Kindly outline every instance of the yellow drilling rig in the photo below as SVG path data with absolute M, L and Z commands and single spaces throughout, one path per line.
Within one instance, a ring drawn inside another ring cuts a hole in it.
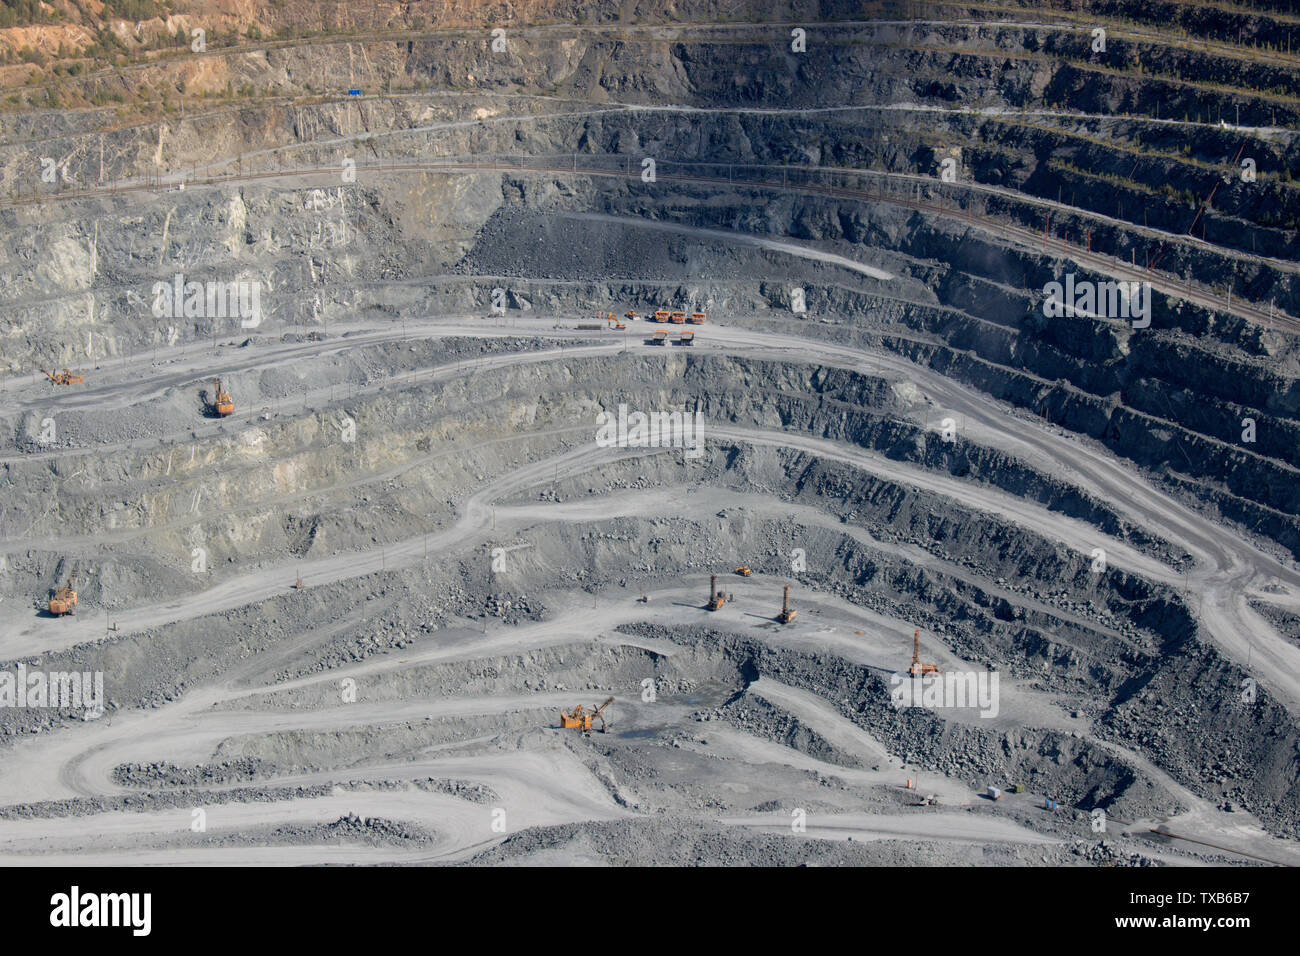
M 720 609 L 725 603 L 725 597 L 724 592 L 717 590 L 717 578 L 715 574 L 711 578 L 709 597 L 708 602 L 706 606 L 709 611 L 715 611 Z
M 789 596 L 790 586 L 786 585 L 783 591 L 783 607 L 777 619 L 781 624 L 788 624 L 795 620 L 797 613 L 790 605 Z
M 912 662 L 908 670 L 909 675 L 915 677 L 922 676 L 933 673 L 941 673 L 936 664 L 921 663 L 919 657 L 919 628 L 914 629 L 914 650 Z
M 233 400 L 230 394 L 223 390 L 221 380 L 217 378 L 214 382 L 214 398 L 212 402 L 212 406 L 218 416 L 223 417 L 230 416 L 234 410 Z

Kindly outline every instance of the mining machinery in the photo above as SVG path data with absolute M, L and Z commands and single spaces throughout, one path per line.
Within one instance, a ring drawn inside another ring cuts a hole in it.
M 913 659 L 908 671 L 909 675 L 915 677 L 933 673 L 940 673 L 939 669 L 937 665 L 924 663 L 920 662 L 919 655 L 919 628 L 914 629 L 914 646 Z
M 717 589 L 717 578 L 714 574 L 710 580 L 710 585 L 709 600 L 706 606 L 709 611 L 715 611 L 720 609 L 725 603 L 725 594 Z
M 212 406 L 218 416 L 223 417 L 231 416 L 234 410 L 233 400 L 230 394 L 224 391 L 220 378 L 214 381 L 214 397 Z
M 612 696 L 604 701 L 599 707 L 589 710 L 579 704 L 570 712 L 561 712 L 560 725 L 562 729 L 579 729 L 585 732 L 592 731 L 593 721 L 599 720 L 601 733 L 606 732 L 606 723 L 603 713 L 614 700 Z
M 75 571 L 70 577 L 66 586 L 55 588 L 48 602 L 48 610 L 51 615 L 55 616 L 72 615 L 78 602 L 78 596 L 75 587 L 77 578 Z
M 41 370 L 55 385 L 78 385 L 84 383 L 84 376 L 65 367 L 60 373 L 55 374 L 43 369 Z
M 789 624 L 796 618 L 797 612 L 790 606 L 789 595 L 790 588 L 787 584 L 783 590 L 783 607 L 777 619 L 781 624 Z

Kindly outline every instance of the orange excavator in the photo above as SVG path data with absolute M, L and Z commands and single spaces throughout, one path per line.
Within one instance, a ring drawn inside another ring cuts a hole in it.
M 612 312 L 606 313 L 606 327 L 619 330 L 622 330 L 627 328 L 626 324 L 618 319 Z
M 752 576 L 752 569 L 748 566 L 742 566 L 735 569 L 735 574 L 746 577 Z
M 635 320 L 641 317 L 638 313 L 630 309 L 624 314 L 624 318 L 631 320 Z
M 938 665 L 922 663 L 919 659 L 919 629 L 914 629 L 914 649 L 913 660 L 908 671 L 909 675 L 914 677 L 921 676 L 932 673 L 940 673 Z
M 71 615 L 77 604 L 78 598 L 75 588 L 77 578 L 75 572 L 70 576 L 67 586 L 55 588 L 48 602 L 49 613 L 54 616 Z
M 786 585 L 783 591 L 783 607 L 778 617 L 778 621 L 783 624 L 788 624 L 795 620 L 797 613 L 790 605 L 789 598 L 790 587 Z
M 44 369 L 40 370 L 55 384 L 60 385 L 78 385 L 84 383 L 84 376 L 66 368 L 56 375 Z
M 562 712 L 560 716 L 560 727 L 564 729 L 579 729 L 585 732 L 592 731 L 593 721 L 600 720 L 600 732 L 606 732 L 606 722 L 603 716 L 603 711 L 614 701 L 614 697 L 610 696 L 597 708 L 589 710 L 579 704 L 570 712 Z
M 213 403 L 213 407 L 219 417 L 225 417 L 230 416 L 234 410 L 233 400 L 229 393 L 223 391 L 222 384 L 220 379 L 216 379 L 214 383 L 215 397 Z
M 724 592 L 717 590 L 717 576 L 711 576 L 709 601 L 706 606 L 709 611 L 715 611 L 720 609 L 725 603 L 725 597 Z

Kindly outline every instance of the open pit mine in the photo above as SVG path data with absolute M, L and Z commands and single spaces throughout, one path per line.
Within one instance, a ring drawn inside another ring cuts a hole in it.
M 1289 0 L 1001 0 L 997 3 L 810 0 L 419 0 L 407 2 L 3 0 L 0 30 L 0 861 L 5 865 L 430 865 L 1264 867 L 1300 864 L 1300 25 Z

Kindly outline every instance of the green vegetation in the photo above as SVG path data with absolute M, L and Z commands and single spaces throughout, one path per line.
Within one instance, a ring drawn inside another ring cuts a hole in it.
M 84 56 L 93 60 L 97 59 L 110 60 L 118 53 L 125 53 L 126 49 L 121 40 L 106 25 L 100 31 L 95 42 L 89 45 L 84 52 Z
M 111 0 L 105 3 L 102 15 L 105 20 L 114 19 L 123 19 L 137 21 L 166 17 L 169 13 L 163 6 L 153 0 Z
M 45 10 L 39 0 L 0 0 L 0 28 L 48 23 L 54 22 L 57 18 L 54 14 Z

